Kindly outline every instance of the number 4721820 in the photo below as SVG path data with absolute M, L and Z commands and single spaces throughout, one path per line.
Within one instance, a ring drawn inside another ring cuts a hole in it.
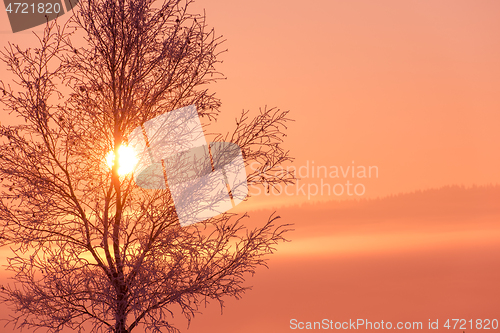
M 19 14 L 27 14 L 31 13 L 36 14 L 36 13 L 41 14 L 57 14 L 61 12 L 61 5 L 58 3 L 37 3 L 35 7 L 35 3 L 27 4 L 29 3 L 9 3 L 5 10 L 10 14 L 12 13 Z
M 489 320 L 491 319 L 476 319 L 475 321 L 472 319 L 468 320 L 464 319 L 452 319 L 448 319 L 443 327 L 450 329 L 459 329 L 463 330 L 468 329 L 498 329 L 498 319 Z

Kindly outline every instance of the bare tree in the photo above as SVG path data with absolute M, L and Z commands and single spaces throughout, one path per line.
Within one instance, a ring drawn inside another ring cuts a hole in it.
M 81 2 L 75 15 L 66 26 L 48 23 L 36 49 L 24 49 L 12 44 L 2 52 L 2 59 L 18 80 L 9 84 L 0 81 L 0 98 L 6 109 L 20 120 L 20 125 L 0 126 L 0 241 L 2 246 L 10 246 L 13 252 L 7 267 L 13 273 L 14 283 L 1 287 L 2 300 L 10 304 L 15 312 L 11 320 L 16 327 L 43 328 L 55 333 L 66 327 L 80 331 L 89 324 L 95 332 L 132 332 L 139 327 L 150 332 L 179 331 L 170 322 L 172 312 L 180 310 L 189 322 L 203 303 L 212 300 L 223 303 L 224 297 L 240 297 L 247 288 L 243 283 L 247 273 L 253 274 L 257 266 L 266 265 L 266 255 L 271 254 L 287 229 L 286 225 L 275 225 L 276 217 L 272 216 L 259 227 L 250 230 L 243 225 L 246 215 L 222 214 L 188 227 L 181 227 L 170 189 L 145 189 L 137 186 L 132 175 L 119 175 L 118 148 L 126 144 L 132 131 L 155 117 L 188 105 L 195 105 L 205 125 L 217 119 L 221 102 L 207 89 L 206 85 L 223 77 L 215 68 L 222 40 L 206 27 L 204 15 L 188 14 L 189 1 L 169 0 L 157 5 L 151 0 L 87 0 Z M 293 181 L 293 175 L 275 172 L 282 163 L 292 160 L 281 145 L 288 113 L 275 109 L 264 109 L 253 119 L 245 112 L 237 118 L 234 130 L 226 134 L 212 135 L 213 142 L 227 141 L 240 147 L 246 165 L 256 162 L 259 167 L 247 176 L 248 184 L 268 187 Z M 104 162 L 109 151 L 114 151 L 115 160 L 111 169 Z

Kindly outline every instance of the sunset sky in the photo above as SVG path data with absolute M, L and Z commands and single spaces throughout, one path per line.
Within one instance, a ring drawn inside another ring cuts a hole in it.
M 208 24 L 226 39 L 219 69 L 228 78 L 210 87 L 223 100 L 221 119 L 213 128 L 228 131 L 243 108 L 256 112 L 264 106 L 289 110 L 292 119 L 285 144 L 295 158 L 294 168 L 318 166 L 339 170 L 339 178 L 303 176 L 304 194 L 292 186 L 287 194 L 255 195 L 236 209 L 250 211 L 261 221 L 276 208 L 286 223 L 296 223 L 295 231 L 290 234 L 291 242 L 280 246 L 269 263 L 270 270 L 262 269 L 246 282 L 255 287 L 241 300 L 229 300 L 222 316 L 217 306 L 210 306 L 194 319 L 188 332 L 289 332 L 289 319 L 318 322 L 324 318 L 343 320 L 366 318 L 375 320 L 422 320 L 425 330 L 429 318 L 500 319 L 500 225 L 500 173 L 500 2 L 494 0 L 474 1 L 413 0 L 373 1 L 366 0 L 301 2 L 292 0 L 254 1 L 197 0 L 191 11 L 206 12 Z M 11 33 L 6 12 L 0 14 L 0 48 L 10 41 L 28 46 L 36 40 L 29 32 Z M 348 182 L 363 185 L 364 195 L 312 195 L 311 191 L 325 183 L 331 186 Z M 382 200 L 373 204 L 341 203 L 338 209 L 330 200 L 374 199 L 406 193 L 400 201 Z M 352 177 L 352 166 L 376 167 L 379 177 L 364 178 Z M 2 81 L 10 77 L 2 64 L 0 71 Z M 8 121 L 5 111 L 0 121 Z

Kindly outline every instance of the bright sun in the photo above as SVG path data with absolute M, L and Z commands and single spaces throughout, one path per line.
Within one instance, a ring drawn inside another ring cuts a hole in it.
M 121 145 L 118 149 L 118 166 L 119 164 L 118 173 L 121 176 L 125 175 L 133 171 L 134 168 L 137 163 L 137 158 L 135 153 L 132 147 L 124 146 L 126 145 Z M 110 169 L 113 166 L 115 157 L 113 151 L 110 151 L 106 156 L 106 163 Z

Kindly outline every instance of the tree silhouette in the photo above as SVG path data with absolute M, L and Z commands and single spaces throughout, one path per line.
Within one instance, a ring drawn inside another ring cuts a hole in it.
M 2 299 L 16 311 L 10 321 L 17 327 L 46 328 L 53 333 L 68 328 L 81 331 L 85 325 L 91 325 L 93 332 L 131 332 L 139 328 L 150 332 L 179 331 L 170 322 L 172 311 L 181 311 L 189 322 L 203 303 L 212 300 L 222 303 L 225 297 L 240 297 L 247 288 L 243 283 L 247 273 L 253 274 L 257 266 L 266 265 L 266 259 L 287 230 L 286 225 L 277 225 L 274 215 L 253 230 L 243 226 L 247 216 L 225 213 L 184 228 L 180 224 L 170 189 L 145 189 L 138 186 L 131 174 L 119 175 L 119 147 L 126 144 L 131 132 L 153 118 L 184 106 L 195 105 L 205 126 L 219 117 L 220 102 L 206 85 L 223 77 L 215 68 L 222 40 L 207 28 L 204 15 L 189 14 L 187 10 L 191 2 L 171 0 L 156 5 L 152 0 L 82 0 L 69 24 L 48 23 L 37 47 L 25 50 L 11 43 L 2 53 L 2 59 L 17 79 L 9 85 L 0 81 L 0 98 L 6 109 L 20 120 L 20 125 L 0 126 L 0 195 L 1 245 L 12 247 L 7 269 L 13 272 L 14 283 L 1 287 Z M 293 174 L 277 173 L 278 166 L 292 159 L 281 145 L 288 114 L 277 109 L 263 109 L 254 119 L 245 111 L 237 118 L 235 127 L 230 133 L 210 135 L 213 142 L 227 141 L 240 147 L 245 165 L 259 166 L 246 176 L 248 185 L 272 186 L 276 184 L 293 182 Z M 104 162 L 109 151 L 114 151 L 114 165 L 110 168 Z

